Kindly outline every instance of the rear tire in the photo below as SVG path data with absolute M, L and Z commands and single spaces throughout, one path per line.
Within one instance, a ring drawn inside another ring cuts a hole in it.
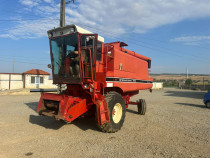
M 116 132 L 121 129 L 122 126 L 124 122 L 126 109 L 125 102 L 123 98 L 119 93 L 112 91 L 108 93 L 107 93 L 105 97 L 106 103 L 107 101 L 109 111 L 110 121 L 109 123 L 106 123 L 102 125 L 99 125 L 99 128 L 104 132 L 108 133 L 112 133 Z
M 210 101 L 209 101 L 207 102 L 206 103 L 206 107 L 210 109 Z
M 143 115 L 145 115 L 146 111 L 146 101 L 144 99 L 140 99 L 137 106 L 138 110 L 138 114 Z

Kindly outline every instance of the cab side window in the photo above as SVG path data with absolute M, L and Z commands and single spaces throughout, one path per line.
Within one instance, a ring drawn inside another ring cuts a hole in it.
M 97 48 L 96 57 L 96 61 L 101 61 L 102 59 L 102 42 L 99 42 L 98 40 L 97 44 Z

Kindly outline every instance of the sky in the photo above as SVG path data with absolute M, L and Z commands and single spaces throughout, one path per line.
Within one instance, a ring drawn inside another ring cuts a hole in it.
M 129 45 L 127 48 L 152 59 L 152 64 L 151 73 L 186 73 L 186 67 L 190 73 L 197 74 L 210 74 L 210 0 L 128 0 L 113 0 L 109 1 L 105 0 L 75 0 L 75 3 L 66 4 L 66 25 L 75 24 L 92 32 L 97 33 L 105 38 L 105 43 L 117 41 L 123 41 Z M 51 69 L 46 66 L 50 63 L 49 41 L 46 32 L 51 29 L 59 26 L 60 0 L 0 0 L 0 73 L 9 73 L 13 72 L 13 62 L 14 64 L 14 73 L 21 73 L 33 69 L 41 69 L 51 73 Z

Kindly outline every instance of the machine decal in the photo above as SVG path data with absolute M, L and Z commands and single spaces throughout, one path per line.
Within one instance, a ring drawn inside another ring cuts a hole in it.
M 108 83 L 109 81 L 116 82 L 124 82 L 129 83 L 127 82 L 136 83 L 143 83 L 152 84 L 153 82 L 152 81 L 144 80 L 135 79 L 125 78 L 110 77 L 107 77 L 106 80 Z

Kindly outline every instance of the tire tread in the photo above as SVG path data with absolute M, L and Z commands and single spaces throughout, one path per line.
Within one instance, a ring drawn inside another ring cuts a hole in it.
M 125 114 L 124 115 L 124 118 L 122 115 L 122 120 L 120 122 L 122 121 L 122 125 L 117 127 L 118 128 L 114 128 L 111 122 L 111 118 L 110 117 L 110 121 L 109 123 L 101 124 L 103 125 L 98 125 L 99 128 L 102 132 L 107 133 L 114 133 L 121 129 L 122 126 L 125 118 Z M 111 108 L 109 107 L 110 105 L 108 103 L 114 99 L 117 97 L 115 96 L 120 96 L 123 101 L 124 101 L 123 97 L 118 93 L 114 91 L 110 91 L 110 92 L 106 94 L 105 99 L 107 103 L 108 104 L 108 108 Z M 125 112 L 126 110 L 125 111 L 125 106 L 124 108 L 124 114 Z

